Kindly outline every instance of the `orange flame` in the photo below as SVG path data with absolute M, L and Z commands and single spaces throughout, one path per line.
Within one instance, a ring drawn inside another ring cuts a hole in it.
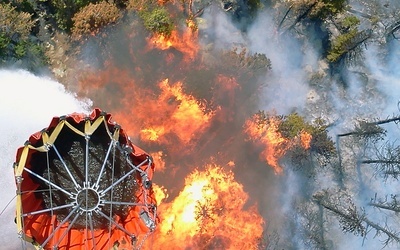
M 164 154 L 163 151 L 159 151 L 157 152 L 151 152 L 150 155 L 152 156 L 153 160 L 153 161 L 157 167 L 157 171 L 160 172 L 164 172 L 165 168 L 165 162 L 163 158 Z
M 311 139 L 312 141 L 312 135 L 305 131 L 302 131 L 300 134 L 300 142 L 302 147 L 307 150 L 310 149 Z
M 159 208 L 161 219 L 151 244 L 154 249 L 256 249 L 262 235 L 264 222 L 254 206 L 249 209 L 245 209 L 244 206 L 248 199 L 248 194 L 244 192 L 242 185 L 235 181 L 233 173 L 215 165 L 207 165 L 204 171 L 196 170 L 186 177 L 185 182 L 185 187 L 175 199 L 169 203 L 162 203 Z
M 147 110 L 151 113 L 160 114 L 146 119 L 145 128 L 140 131 L 140 136 L 142 140 L 149 141 L 166 142 L 166 134 L 171 133 L 175 134 L 181 142 L 188 144 L 192 138 L 209 126 L 211 119 L 214 115 L 214 112 L 205 113 L 205 107 L 197 100 L 193 96 L 185 94 L 183 91 L 182 83 L 178 82 L 173 85 L 169 84 L 168 79 L 164 79 L 159 85 L 161 92 L 157 99 L 152 103 L 145 103 L 148 105 Z
M 167 190 L 162 186 L 158 186 L 157 184 L 154 184 L 152 185 L 155 197 L 156 202 L 158 207 L 164 200 L 168 198 Z
M 138 84 L 134 81 L 127 71 L 120 70 L 110 65 L 106 70 L 89 74 L 87 73 L 80 79 L 82 88 L 79 92 L 85 94 L 89 90 L 100 89 L 96 92 L 100 95 L 106 91 L 111 92 L 115 92 L 119 95 L 118 106 L 122 107 L 123 112 L 114 112 L 115 120 L 124 125 L 125 129 L 134 135 L 138 134 L 141 140 L 148 142 L 157 142 L 158 144 L 175 145 L 176 150 L 183 150 L 177 146 L 178 142 L 184 147 L 189 150 L 190 143 L 200 136 L 210 125 L 212 119 L 215 115 L 215 111 L 207 110 L 205 103 L 198 100 L 193 96 L 185 93 L 182 82 L 177 82 L 173 84 L 169 83 L 168 79 L 161 81 L 158 85 L 159 90 L 152 90 L 137 86 Z M 107 98 L 103 98 L 104 103 L 99 102 L 98 105 L 107 107 L 115 105 Z
M 161 50 L 165 50 L 173 48 L 179 51 L 184 54 L 186 61 L 192 61 L 196 56 L 198 52 L 199 48 L 197 41 L 197 36 L 198 34 L 196 30 L 190 27 L 187 27 L 184 32 L 180 35 L 177 30 L 173 30 L 170 36 L 166 36 L 161 34 L 155 34 L 149 39 L 148 44 L 150 49 L 156 48 Z
M 118 107 L 115 118 L 133 136 L 138 135 L 143 142 L 154 142 L 166 149 L 170 156 L 192 147 L 204 134 L 211 138 L 210 133 L 205 133 L 218 112 L 220 124 L 231 121 L 236 117 L 234 111 L 237 104 L 235 98 L 241 90 L 240 84 L 234 77 L 218 75 L 214 83 L 211 102 L 216 110 L 208 111 L 204 103 L 184 91 L 182 82 L 170 83 L 168 79 L 163 80 L 157 85 L 145 82 L 147 78 L 143 77 L 147 69 L 137 64 L 132 71 L 109 65 L 102 70 L 82 80 L 81 86 L 101 97 L 96 88 L 106 93 L 102 96 L 107 96 L 111 90 L 118 98 L 118 102 L 105 98 L 98 98 L 109 108 Z M 264 221 L 254 205 L 248 208 L 248 194 L 244 192 L 242 185 L 235 180 L 232 170 L 236 163 L 230 160 L 224 168 L 216 165 L 207 165 L 204 171 L 196 170 L 185 178 L 185 186 L 177 197 L 169 197 L 166 188 L 154 184 L 153 188 L 158 205 L 157 210 L 160 214 L 160 220 L 154 235 L 145 244 L 151 249 L 256 249 L 263 232 Z M 185 65 L 194 66 L 186 60 L 194 60 L 198 55 L 197 33 L 192 23 L 188 23 L 188 27 L 182 34 L 174 30 L 169 38 L 157 34 L 147 40 L 149 49 L 172 50 L 162 54 L 166 60 L 174 61 L 177 51 L 182 53 Z M 276 172 L 283 172 L 277 161 L 281 155 L 279 148 L 286 140 L 279 142 L 279 134 L 275 135 L 277 141 L 274 145 L 274 126 L 272 121 L 270 125 L 271 135 L 269 140 L 272 146 L 264 154 L 270 153 L 273 157 L 267 157 L 267 161 L 275 166 Z M 164 152 L 159 151 L 152 154 L 158 171 L 164 171 L 165 180 L 175 175 L 175 171 L 172 167 L 165 172 Z M 139 58 L 141 51 L 132 51 L 132 59 Z M 253 137 L 269 137 L 254 132 Z M 194 154 L 190 154 L 194 161 L 198 160 Z M 176 70 L 181 69 L 174 65 Z M 135 75 L 130 74 L 134 71 Z
M 280 121 L 272 117 L 267 120 L 260 122 L 261 117 L 256 114 L 250 119 L 246 121 L 245 126 L 245 131 L 253 141 L 257 141 L 266 146 L 265 147 L 261 154 L 266 160 L 269 165 L 272 166 L 276 174 L 281 174 L 283 171 L 282 167 L 278 164 L 278 160 L 284 153 L 288 148 L 287 141 L 281 134 L 278 130 L 278 128 Z
M 273 116 L 264 117 L 260 114 L 256 114 L 250 119 L 246 121 L 244 128 L 245 132 L 250 138 L 250 140 L 254 141 L 260 144 L 265 147 L 261 153 L 261 157 L 265 158 L 268 164 L 273 167 L 276 174 L 280 174 L 283 172 L 283 168 L 278 163 L 279 159 L 291 148 L 298 145 L 309 151 L 312 138 L 311 134 L 303 130 L 296 136 L 290 140 L 284 137 L 279 131 L 279 126 L 281 122 L 277 117 Z
M 157 48 L 161 50 L 165 50 L 171 48 L 173 45 L 172 39 L 164 35 L 160 34 L 156 34 L 152 36 L 151 40 L 151 44 Z M 174 33 L 176 33 L 175 31 Z

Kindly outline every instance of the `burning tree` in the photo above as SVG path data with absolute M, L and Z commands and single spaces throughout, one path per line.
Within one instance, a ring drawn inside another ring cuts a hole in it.
M 305 119 L 296 113 L 293 113 L 286 116 L 273 115 L 269 114 L 264 111 L 260 111 L 245 123 L 245 131 L 251 140 L 261 144 L 264 148 L 261 157 L 265 159 L 268 164 L 273 167 L 276 173 L 282 173 L 283 170 L 278 161 L 286 156 L 290 156 L 292 165 L 299 168 L 303 168 L 304 172 L 308 172 L 308 175 L 314 175 L 314 166 L 311 161 L 311 158 L 314 154 L 320 163 L 325 163 L 331 159 L 335 154 L 335 149 L 334 144 L 327 134 L 326 126 L 318 119 L 315 124 L 307 123 Z M 306 167 L 310 169 L 305 171 Z
M 185 249 L 189 248 L 204 249 L 237 249 L 243 247 L 247 249 L 258 249 L 258 245 L 263 234 L 264 219 L 257 213 L 257 209 L 254 205 L 245 209 L 245 205 L 249 197 L 244 191 L 242 185 L 235 181 L 233 172 L 228 171 L 221 167 L 216 165 L 207 165 L 204 170 L 195 170 L 190 175 L 185 178 L 185 186 L 178 196 L 171 201 L 161 203 L 159 211 L 161 212 L 161 220 L 156 232 L 156 236 L 153 241 L 148 244 L 157 249 L 162 249 L 165 244 L 174 249 Z
M 374 186 L 362 185 L 370 176 L 366 169 L 369 165 L 376 168 L 376 178 L 383 174 L 386 181 L 398 177 L 398 145 L 389 143 L 373 148 L 370 143 L 386 134 L 380 123 L 360 122 L 351 132 L 339 135 L 339 139 L 347 139 L 349 145 L 339 144 L 336 148 L 328 134 L 328 126 L 320 119 L 310 122 L 300 114 L 277 115 L 269 111 L 256 112 L 260 107 L 260 93 L 270 83 L 269 74 L 273 66 L 267 55 L 250 46 L 229 43 L 221 49 L 213 45 L 213 27 L 197 27 L 196 21 L 209 6 L 223 9 L 222 13 L 234 12 L 237 18 L 248 18 L 240 8 L 246 5 L 254 15 L 256 8 L 261 8 L 261 1 L 219 1 L 221 7 L 209 1 L 117 0 L 113 4 L 91 0 L 68 0 L 28 1 L 24 3 L 40 2 L 39 6 L 50 12 L 49 20 L 58 23 L 56 27 L 67 32 L 74 32 L 71 17 L 75 14 L 76 25 L 82 32 L 93 31 L 107 22 L 97 20 L 96 6 L 110 7 L 102 18 L 109 22 L 124 15 L 116 29 L 109 29 L 107 35 L 100 33 L 82 47 L 78 57 L 85 59 L 82 64 L 70 65 L 71 73 L 64 83 L 80 96 L 91 99 L 95 104 L 115 113 L 118 120 L 123 122 L 134 140 L 140 141 L 157 155 L 158 170 L 168 196 L 162 203 L 163 215 L 155 246 L 166 244 L 177 247 L 236 249 L 240 246 L 251 249 L 273 247 L 269 238 L 262 244 L 264 222 L 254 200 L 257 195 L 263 197 L 258 201 L 265 202 L 265 196 L 275 188 L 272 184 L 264 189 L 258 187 L 270 181 L 283 180 L 281 184 L 298 184 L 300 191 L 294 192 L 279 198 L 296 200 L 288 205 L 296 214 L 290 218 L 290 234 L 300 231 L 305 245 L 319 249 L 333 248 L 332 238 L 324 231 L 328 229 L 326 218 L 337 218 L 345 230 L 365 237 L 371 227 L 397 242 L 396 233 L 391 231 L 392 225 L 376 224 L 370 210 L 398 212 L 397 193 L 383 194 L 365 202 L 348 198 L 353 194 L 365 197 L 364 189 L 370 191 Z M 378 22 L 370 13 L 358 13 L 347 6 L 344 0 L 291 0 L 287 1 L 267 1 L 268 7 L 285 8 L 279 24 L 271 29 L 279 32 L 267 34 L 281 41 L 291 36 L 280 37 L 279 31 L 298 38 L 296 42 L 308 44 L 301 49 L 308 50 L 315 40 L 319 40 L 322 52 L 321 61 L 338 62 L 352 54 L 371 37 L 370 28 L 383 27 L 385 38 L 396 37 L 399 25 L 395 14 L 388 24 Z M 251 28 L 249 19 L 242 23 L 238 35 L 251 39 L 246 30 Z M 325 189 L 327 183 L 339 187 L 341 198 L 336 197 Z M 269 175 L 269 171 L 257 166 L 271 165 L 278 176 Z M 279 211 L 288 204 L 274 204 Z M 387 221 L 396 220 L 396 215 L 391 215 Z M 336 149 L 340 151 L 338 164 L 336 157 Z M 281 231 L 279 235 L 270 238 L 284 238 Z M 56 36 L 52 42 L 60 46 Z M 370 4 L 366 1 L 355 1 L 360 4 Z M 268 178 L 258 178 L 267 172 Z M 208 35 L 198 39 L 202 32 Z M 321 70 L 321 80 L 326 72 Z M 320 177 L 324 182 L 314 182 Z M 258 205 L 266 211 L 265 204 Z M 333 174 L 338 180 L 330 180 Z M 54 60 L 56 64 L 64 60 Z

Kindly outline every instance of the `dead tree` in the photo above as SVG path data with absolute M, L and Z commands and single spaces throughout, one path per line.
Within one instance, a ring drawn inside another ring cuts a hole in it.
M 375 150 L 373 158 L 362 160 L 361 159 L 360 163 L 367 164 L 375 166 L 376 171 L 376 175 L 382 175 L 385 180 L 391 177 L 398 179 L 400 175 L 400 146 L 397 146 L 390 142 L 386 142 L 379 148 L 375 147 Z
M 282 35 L 294 28 L 295 26 L 309 15 L 318 2 L 316 1 L 309 5 L 304 5 L 298 8 L 297 14 L 296 18 L 295 19 L 291 25 L 282 32 Z M 284 16 L 280 22 L 278 26 L 278 31 L 280 30 L 283 24 L 288 17 L 290 12 L 292 11 L 294 6 L 292 5 L 291 5 L 286 12 Z
M 392 229 L 386 223 L 382 226 L 381 224 L 374 222 L 368 218 L 363 208 L 358 208 L 352 200 L 351 197 L 342 190 L 335 192 L 335 195 L 330 193 L 326 190 L 316 193 L 313 197 L 315 202 L 320 206 L 330 211 L 338 219 L 340 224 L 342 227 L 342 231 L 348 233 L 352 233 L 358 236 L 365 237 L 369 233 L 372 228 L 375 232 L 375 236 L 381 235 L 385 238 L 383 241 L 383 246 L 385 247 L 389 244 L 394 242 L 396 243 L 400 243 L 399 232 Z
M 297 206 L 297 214 L 299 214 L 299 221 L 301 222 L 301 226 L 300 231 L 302 240 L 304 244 L 307 249 L 317 249 L 324 250 L 331 249 L 325 236 L 324 217 L 324 212 L 321 206 L 313 206 L 308 203 L 304 203 Z
M 392 122 L 398 122 L 400 119 L 400 117 L 394 117 L 383 120 L 373 121 L 375 122 L 360 121 L 356 124 L 354 130 L 346 133 L 338 134 L 336 138 L 336 145 L 338 154 L 338 158 L 339 164 L 338 162 L 339 179 L 345 175 L 339 172 L 343 170 L 341 152 L 341 138 L 346 137 L 353 136 L 357 142 L 362 143 L 364 148 L 370 144 L 375 145 L 376 142 L 383 140 L 386 135 L 387 131 L 380 126 L 380 125 Z M 345 187 L 342 184 L 341 188 Z M 369 163 L 367 162 L 360 162 L 363 163 Z

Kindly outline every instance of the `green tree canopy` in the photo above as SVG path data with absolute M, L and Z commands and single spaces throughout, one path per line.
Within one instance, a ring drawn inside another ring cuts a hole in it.
M 150 10 L 145 9 L 140 12 L 140 15 L 143 20 L 145 28 L 150 31 L 159 34 L 167 36 L 170 36 L 172 31 L 174 28 L 173 22 L 169 15 L 169 12 L 163 7 L 155 7 L 154 9 Z
M 290 5 L 298 12 L 305 14 L 311 18 L 317 18 L 323 20 L 330 16 L 333 16 L 342 11 L 346 5 L 346 0 L 289 0 Z
M 28 13 L 24 12 L 17 11 L 15 7 L 10 4 L 0 4 L 0 57 L 4 57 L 8 56 L 12 57 L 21 58 L 25 55 L 27 44 L 28 46 L 29 35 L 31 31 L 35 24 L 32 19 L 32 15 Z
M 30 13 L 22 12 L 17 11 L 15 7 L 11 6 L 11 4 L 0 4 L 0 30 L 1 34 L 5 35 L 11 38 L 17 35 L 22 39 L 26 39 L 30 33 L 34 25 L 34 21 L 32 20 L 32 16 Z

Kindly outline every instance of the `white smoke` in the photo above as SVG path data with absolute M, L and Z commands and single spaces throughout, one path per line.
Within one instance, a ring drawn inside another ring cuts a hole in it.
M 376 46 L 370 46 L 364 50 L 365 60 L 358 63 L 359 66 L 349 65 L 347 73 L 341 73 L 347 87 L 331 78 L 326 77 L 324 81 L 325 86 L 316 88 L 317 94 L 322 97 L 311 109 L 329 117 L 334 117 L 337 122 L 331 132 L 334 139 L 338 131 L 347 132 L 354 127 L 356 120 L 363 119 L 371 121 L 376 118 L 384 119 L 390 116 L 398 115 L 399 111 L 397 104 L 399 100 L 399 42 L 390 44 L 387 58 L 381 59 L 381 53 Z M 318 40 L 312 37 L 302 38 L 287 34 L 283 36 L 279 34 L 273 13 L 262 12 L 248 30 L 246 37 L 248 47 L 251 52 L 263 53 L 271 60 L 272 68 L 265 78 L 265 82 L 260 105 L 260 109 L 268 111 L 273 110 L 282 115 L 295 111 L 307 117 L 313 116 L 306 113 L 307 97 L 311 90 L 310 81 L 310 75 L 320 70 L 320 61 L 323 57 Z M 326 238 L 337 249 L 378 249 L 382 247 L 380 240 L 385 237 L 373 237 L 373 231 L 366 238 L 358 237 L 352 234 L 343 234 L 336 220 L 326 222 L 330 231 Z M 294 208 L 292 202 L 302 195 L 303 190 L 299 186 L 300 178 L 296 178 L 295 174 L 288 169 L 286 173 L 285 189 L 281 203 L 283 212 L 289 214 Z M 313 180 L 315 189 L 332 188 L 336 185 L 327 172 L 323 172 Z M 293 228 L 286 228 L 282 235 L 286 233 L 296 248 L 306 249 L 307 247 L 301 244 L 302 233 Z M 380 183 L 375 189 L 384 194 L 396 194 L 394 187 L 398 188 L 398 182 L 391 183 Z M 354 197 L 355 201 L 364 203 L 371 198 L 366 190 L 352 190 L 360 197 Z M 371 219 L 378 222 L 386 219 L 370 214 L 374 211 L 368 211 Z M 398 126 L 389 132 L 395 139 L 398 135 Z M 373 184 L 371 176 L 365 175 L 366 183 Z
M 279 36 L 272 14 L 266 11 L 259 14 L 257 19 L 251 26 L 248 32 L 249 48 L 252 53 L 259 53 L 264 54 L 271 60 L 272 68 L 271 72 L 268 72 L 265 78 L 265 87 L 262 91 L 261 102 L 260 106 L 265 110 L 269 111 L 273 110 L 280 114 L 284 115 L 294 111 L 294 109 L 299 112 L 305 105 L 309 89 L 307 83 L 307 75 L 306 68 L 313 69 L 317 62 L 315 52 L 315 48 L 308 48 L 303 50 L 298 42 L 295 38 L 288 36 Z
M 18 238 L 16 224 L 14 223 L 15 213 L 15 185 L 13 171 L 12 167 L 15 159 L 17 149 L 23 145 L 30 135 L 47 127 L 54 116 L 66 115 L 75 112 L 88 112 L 92 104 L 90 100 L 80 100 L 73 94 L 66 91 L 63 85 L 49 78 L 36 76 L 24 70 L 12 70 L 0 69 L 0 122 L 0 151 L 1 155 L 0 160 L 0 183 L 1 187 L 0 196 L 0 223 L 1 227 L 0 240 L 0 248 L 10 250 L 17 249 L 21 249 L 21 240 Z

